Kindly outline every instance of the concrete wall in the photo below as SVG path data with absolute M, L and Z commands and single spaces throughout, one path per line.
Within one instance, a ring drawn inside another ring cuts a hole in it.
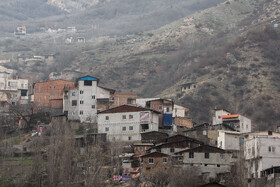
M 110 113 L 98 114 L 98 132 L 101 133 L 107 133 L 107 138 L 109 141 L 140 141 L 141 139 L 141 135 L 140 133 L 144 131 L 141 129 L 141 125 L 140 118 L 140 113 L 142 112 L 126 112 L 122 113 Z M 150 118 L 149 122 L 143 124 L 149 124 L 149 129 L 145 130 L 145 132 L 152 131 L 158 131 L 158 114 L 155 113 L 150 111 L 149 114 L 150 114 Z M 131 114 L 133 117 L 132 119 L 128 119 Z M 108 116 L 110 120 L 106 120 L 106 116 Z M 124 114 L 126 117 L 126 119 L 123 119 Z M 127 129 L 123 130 L 123 128 L 124 127 Z M 129 139 L 130 136 L 130 140 Z
M 216 174 L 220 173 L 229 172 L 230 172 L 231 165 L 232 159 L 231 160 L 232 155 L 229 153 L 223 153 L 225 154 L 217 153 L 209 153 L 209 159 L 206 159 L 205 157 L 205 153 L 200 152 L 194 153 L 194 158 L 189 158 L 189 152 L 185 152 L 183 155 L 183 161 L 184 167 L 188 167 L 192 168 L 193 167 L 197 167 L 200 173 L 209 173 L 209 177 L 216 177 Z
M 214 115 L 212 124 L 214 125 L 218 124 L 222 124 L 223 121 L 221 117 L 223 115 L 229 115 L 230 113 L 224 110 L 216 110 Z
M 222 149 L 227 150 L 240 150 L 240 135 L 242 134 L 235 132 L 237 133 L 232 132 L 220 131 L 218 131 L 218 136 L 217 141 L 218 145 L 217 146 Z

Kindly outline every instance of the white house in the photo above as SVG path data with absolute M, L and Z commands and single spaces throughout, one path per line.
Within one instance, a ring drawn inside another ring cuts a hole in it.
M 17 104 L 27 104 L 28 102 L 28 80 L 26 79 L 21 79 L 16 76 L 15 75 L 13 70 L 0 66 L 0 101 L 2 102 L 6 102 L 14 105 Z
M 249 134 L 245 137 L 244 148 L 245 165 L 247 170 L 247 178 L 260 178 L 263 171 L 270 168 L 277 166 L 280 166 L 280 133 L 278 133 L 270 131 L 263 131 L 265 132 L 261 132 L 251 133 Z
M 242 135 L 244 134 L 239 132 L 233 131 L 218 130 L 217 147 L 226 150 L 230 150 L 235 151 L 240 150 L 241 143 L 242 145 L 244 140 L 244 139 Z
M 226 110 L 222 109 L 218 109 L 216 110 L 214 115 L 212 124 L 214 125 L 219 124 L 224 124 L 229 126 L 240 132 L 245 133 L 251 132 L 251 120 L 248 118 L 239 114 L 232 114 Z
M 141 133 L 144 132 L 154 131 L 158 131 L 159 125 L 159 112 L 149 109 L 128 105 L 122 105 L 117 107 L 102 111 L 98 113 L 98 133 L 107 133 L 107 139 L 110 141 L 141 141 Z
M 173 111 L 173 112 L 172 116 L 175 117 L 187 117 L 189 116 L 188 112 L 189 114 L 189 108 L 174 104 Z
M 89 76 L 79 77 L 77 84 L 78 83 L 77 87 L 73 89 L 65 89 L 64 93 L 63 106 L 63 110 L 67 115 L 69 120 L 78 120 L 82 122 L 96 123 L 96 119 L 98 110 L 108 109 L 111 101 L 111 97 L 114 92 L 114 90 L 98 86 L 99 79 Z

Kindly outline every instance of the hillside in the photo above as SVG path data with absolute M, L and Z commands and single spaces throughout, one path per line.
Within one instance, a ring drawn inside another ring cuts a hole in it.
M 93 18 L 101 22 L 107 20 L 99 28 L 99 37 L 90 38 L 85 45 L 77 44 L 68 45 L 58 42 L 59 37 L 38 35 L 42 40 L 38 40 L 36 35 L 25 39 L 13 41 L 5 40 L 2 44 L 2 56 L 14 56 L 21 50 L 26 50 L 19 53 L 54 53 L 56 57 L 56 64 L 48 67 L 41 65 L 28 67 L 9 64 L 8 66 L 17 68 L 19 73 L 25 77 L 36 76 L 33 80 L 47 79 L 50 72 L 58 72 L 70 78 L 86 74 L 90 74 L 100 78 L 102 84 L 120 91 L 136 93 L 141 96 L 152 97 L 150 96 L 172 97 L 177 103 L 182 104 L 191 108 L 191 115 L 197 123 L 211 122 L 211 113 L 213 108 L 226 108 L 233 112 L 237 112 L 251 118 L 256 129 L 262 129 L 267 126 L 277 125 L 279 118 L 279 76 L 279 32 L 279 28 L 273 28 L 273 24 L 279 21 L 279 2 L 275 0 L 230 0 L 207 9 L 191 14 L 186 7 L 195 12 L 197 4 L 192 1 L 178 1 L 176 5 L 176 16 L 171 16 L 170 1 L 161 4 L 157 1 L 144 1 L 132 3 L 130 7 L 118 6 L 117 1 L 104 1 L 91 5 L 83 12 L 77 12 L 73 9 L 71 16 L 66 16 L 66 20 L 62 24 L 68 25 L 75 22 L 86 26 Z M 195 82 L 199 87 L 184 94 L 180 92 L 180 84 Z M 120 33 L 121 30 L 125 34 L 118 36 L 109 33 Z M 125 20 L 130 17 L 130 21 L 118 22 L 118 20 Z M 107 14 L 109 10 L 117 10 L 116 12 Z M 137 26 L 143 29 L 135 33 Z M 205 8 L 214 5 L 206 4 Z M 156 27 L 154 21 L 158 21 Z M 142 8 L 137 11 L 138 6 Z M 171 19 L 166 20 L 165 16 Z M 68 8 L 72 8 L 69 3 Z M 185 14 L 180 14 L 181 10 Z

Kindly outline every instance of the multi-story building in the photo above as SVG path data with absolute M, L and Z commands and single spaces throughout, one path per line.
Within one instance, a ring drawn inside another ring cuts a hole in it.
M 231 153 L 219 148 L 207 145 L 203 145 L 201 146 L 184 150 L 176 153 L 178 161 L 178 164 L 186 168 L 194 169 L 199 173 L 202 175 L 206 175 L 206 177 L 213 178 L 214 178 L 219 174 L 226 173 L 230 172 L 232 163 L 233 161 L 232 157 L 232 153 Z
M 240 132 L 244 133 L 251 132 L 251 120 L 246 117 L 239 114 L 232 114 L 226 110 L 222 109 L 217 109 L 216 111 L 215 109 L 215 114 L 213 118 L 213 125 L 221 124 L 225 124 L 231 127 Z
M 91 76 L 84 76 L 77 79 L 77 85 L 75 88 L 65 89 L 64 92 L 63 106 L 63 110 L 67 115 L 69 120 L 78 120 L 81 122 L 96 123 L 97 112 L 108 109 L 112 101 L 112 96 L 115 92 L 114 90 L 99 86 L 99 79 Z
M 73 81 L 61 80 L 49 80 L 51 81 L 47 81 L 34 83 L 34 102 L 35 106 L 39 107 L 56 108 L 63 108 L 63 97 L 64 89 L 69 89 L 74 88 L 74 83 Z
M 260 178 L 263 174 L 264 171 L 268 169 L 273 167 L 280 166 L 280 133 L 278 133 L 270 131 L 262 131 L 264 132 L 260 132 L 250 133 L 245 136 L 244 149 L 245 164 L 244 164 L 247 170 L 247 178 Z
M 1 66 L 0 67 L 0 101 L 2 102 L 6 102 L 13 105 L 20 104 L 27 104 L 28 102 L 28 80 L 26 79 L 21 79 L 17 76 L 15 75 L 14 71 Z
M 107 133 L 107 139 L 110 141 L 141 141 L 141 133 L 144 132 L 154 131 L 158 131 L 159 125 L 159 112 L 149 109 L 135 106 L 127 105 L 123 105 L 103 111 L 98 113 L 98 133 Z

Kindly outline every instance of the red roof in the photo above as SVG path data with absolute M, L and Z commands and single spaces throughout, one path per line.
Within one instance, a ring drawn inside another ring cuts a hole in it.
M 237 114 L 233 114 L 235 115 L 224 115 L 220 117 L 223 119 L 234 118 L 238 118 L 240 116 Z

